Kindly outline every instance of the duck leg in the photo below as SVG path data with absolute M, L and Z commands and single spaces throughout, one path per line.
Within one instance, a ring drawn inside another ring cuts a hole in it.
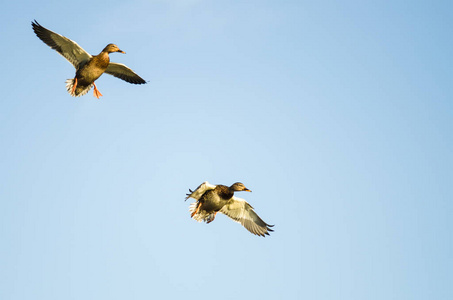
M 75 92 L 77 84 L 77 77 L 74 78 L 74 83 L 71 91 L 71 95 L 75 95 Z
M 191 218 L 195 217 L 193 216 L 197 214 L 201 205 L 201 203 L 199 202 L 195 211 L 191 214 Z
M 212 222 L 214 220 L 217 213 L 218 212 L 214 212 L 214 214 L 209 216 L 209 219 L 206 223 L 208 224 Z
M 96 83 L 93 83 L 94 87 L 94 91 L 93 92 L 94 96 L 98 99 L 102 96 L 103 96 L 97 88 L 95 84 Z

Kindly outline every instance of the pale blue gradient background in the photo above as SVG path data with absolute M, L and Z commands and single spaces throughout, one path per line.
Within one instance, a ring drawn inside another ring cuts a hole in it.
M 0 12 L 0 36 L 2 56 L 0 115 L 0 299 L 453 299 L 452 225 L 453 140 L 452 45 L 453 3 L 449 1 L 172 1 L 19 1 L 3 3 Z M 150 83 L 138 87 L 104 74 L 96 83 L 104 97 L 97 101 L 91 93 L 79 99 L 68 96 L 63 81 L 74 76 L 73 66 L 34 36 L 30 23 L 34 18 L 44 26 L 76 41 L 86 50 L 95 55 L 108 43 L 115 43 L 128 54 L 111 54 L 112 61 L 127 64 Z M 266 239 L 254 236 L 221 214 L 209 226 L 190 219 L 184 193 L 204 181 L 228 184 L 241 180 L 254 193 L 240 193 L 267 223 L 275 224 L 275 232 Z

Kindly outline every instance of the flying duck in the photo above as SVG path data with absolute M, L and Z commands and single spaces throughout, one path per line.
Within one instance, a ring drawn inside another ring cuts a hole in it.
M 66 86 L 67 90 L 71 96 L 76 97 L 84 95 L 94 86 L 94 96 L 99 99 L 102 95 L 97 88 L 94 82 L 105 72 L 132 84 L 144 84 L 147 82 L 129 68 L 123 64 L 115 63 L 110 62 L 109 54 L 114 52 L 125 53 L 114 44 L 109 44 L 97 55 L 93 56 L 88 53 L 75 42 L 61 35 L 42 27 L 35 19 L 32 23 L 33 30 L 38 37 L 46 44 L 68 60 L 76 69 L 76 73 L 75 78 L 66 80 Z
M 229 187 L 224 185 L 213 185 L 206 181 L 199 186 L 195 191 L 189 190 L 190 192 L 185 199 L 192 198 L 198 201 L 191 204 L 189 208 L 192 218 L 199 222 L 203 221 L 209 223 L 213 221 L 218 212 L 223 213 L 235 221 L 241 224 L 249 231 L 253 234 L 258 235 L 263 237 L 273 231 L 270 227 L 274 226 L 266 223 L 256 214 L 252 206 L 243 199 L 234 196 L 234 191 L 243 191 L 252 192 L 241 183 L 237 182 Z

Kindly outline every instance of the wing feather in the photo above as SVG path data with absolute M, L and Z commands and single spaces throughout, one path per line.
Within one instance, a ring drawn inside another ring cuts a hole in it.
M 126 66 L 126 65 L 118 63 L 114 63 L 110 62 L 105 72 L 106 73 L 112 75 L 125 81 L 132 84 L 144 84 L 147 82 L 143 79 L 131 69 Z
M 185 195 L 187 195 L 188 196 L 184 199 L 187 200 L 188 198 L 192 198 L 196 200 L 199 200 L 204 193 L 209 190 L 215 189 L 216 185 L 213 185 L 206 181 L 199 186 L 197 188 L 195 191 L 193 191 L 189 189 L 190 193 Z
M 219 211 L 244 226 L 247 230 L 256 235 L 262 236 L 269 235 L 269 231 L 270 232 L 274 231 L 270 227 L 274 226 L 266 223 L 256 214 L 252 206 L 243 199 L 233 196 L 223 208 Z
M 35 33 L 42 41 L 50 47 L 55 50 L 64 57 L 77 69 L 82 65 L 88 62 L 92 57 L 89 53 L 88 53 L 81 47 L 75 42 L 63 36 L 45 28 L 39 24 L 35 19 L 33 23 L 32 21 L 32 26 Z

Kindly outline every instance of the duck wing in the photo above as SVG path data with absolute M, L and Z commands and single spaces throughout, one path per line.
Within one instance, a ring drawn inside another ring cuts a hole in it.
M 252 206 L 243 199 L 233 196 L 227 203 L 219 212 L 221 212 L 242 225 L 249 231 L 253 234 L 261 236 L 269 235 L 269 230 L 270 232 L 274 231 L 269 227 L 273 227 L 275 225 L 270 225 L 264 222 L 255 212 Z
M 196 200 L 199 200 L 204 193 L 209 190 L 215 189 L 216 185 L 213 185 L 206 181 L 199 186 L 198 186 L 196 190 L 192 191 L 193 190 L 189 189 L 190 193 L 185 195 L 188 196 L 184 199 L 187 200 L 188 198 L 192 198 Z
M 118 63 L 114 63 L 110 62 L 105 72 L 106 73 L 112 75 L 125 81 L 129 83 L 136 84 L 144 84 L 147 82 L 143 79 L 137 74 L 132 70 L 125 65 L 123 64 Z
M 77 70 L 84 64 L 88 62 L 92 57 L 89 53 L 88 53 L 81 47 L 75 42 L 61 35 L 47 29 L 42 26 L 35 20 L 32 24 L 33 29 L 36 35 L 46 44 L 68 60 Z

